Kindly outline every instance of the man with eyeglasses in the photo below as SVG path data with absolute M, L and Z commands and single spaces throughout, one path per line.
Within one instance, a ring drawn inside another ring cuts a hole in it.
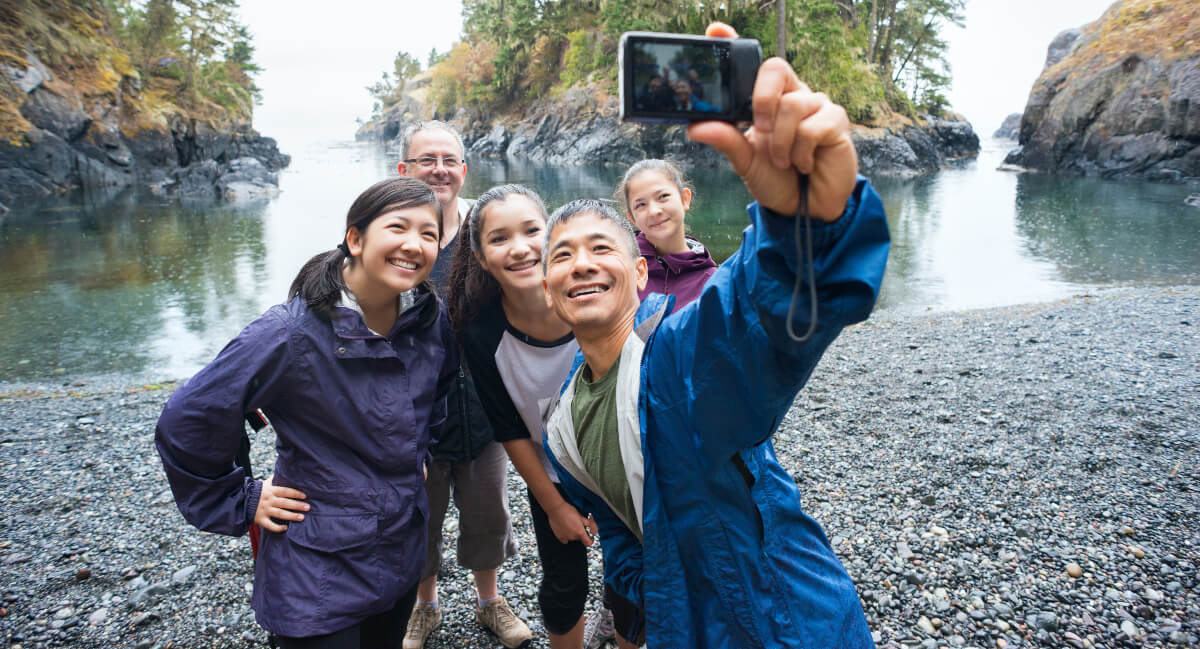
M 437 574 L 441 563 L 442 525 L 452 495 L 459 513 L 457 556 L 459 565 L 472 571 L 478 598 L 476 620 L 495 634 L 507 648 L 517 647 L 532 639 L 530 630 L 497 591 L 497 568 L 517 551 L 509 515 L 506 484 L 507 456 L 501 444 L 494 441 L 494 435 L 470 377 L 461 371 L 447 399 L 447 417 L 437 444 L 431 449 L 433 456 L 426 481 L 429 504 L 427 561 L 403 645 L 404 649 L 422 649 L 428 636 L 439 626 L 442 617 L 437 594 Z M 424 121 L 409 126 L 403 134 L 399 175 L 420 179 L 432 187 L 441 205 L 441 249 L 430 278 L 444 297 L 460 228 L 473 202 L 459 197 L 466 173 L 463 139 L 453 127 L 441 121 Z

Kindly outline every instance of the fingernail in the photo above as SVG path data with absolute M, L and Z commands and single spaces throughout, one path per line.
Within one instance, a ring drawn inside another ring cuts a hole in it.
M 305 519 L 304 514 L 299 514 L 299 520 L 302 521 Z

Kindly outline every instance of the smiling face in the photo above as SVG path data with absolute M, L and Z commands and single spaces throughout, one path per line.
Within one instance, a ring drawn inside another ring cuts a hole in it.
M 466 165 L 463 161 L 463 152 L 460 148 L 458 142 L 452 134 L 440 128 L 427 128 L 413 134 L 405 159 L 416 160 L 427 158 L 436 158 L 440 159 L 453 158 L 460 162 L 448 168 L 442 161 L 427 169 L 417 162 L 410 163 L 399 162 L 399 174 L 423 181 L 432 187 L 443 207 L 450 205 L 456 200 L 464 182 L 466 171 Z
M 518 292 L 539 290 L 542 278 L 540 261 L 545 220 L 538 206 L 530 199 L 519 194 L 513 194 L 503 199 L 490 202 L 484 209 L 480 221 L 480 251 L 476 254 L 482 267 L 496 279 L 504 293 L 512 295 Z
M 353 288 L 358 301 L 393 299 L 400 293 L 414 288 L 427 278 L 436 260 L 439 247 L 439 225 L 438 214 L 433 204 L 389 210 L 371 221 L 363 232 L 356 227 L 349 228 L 346 235 L 346 243 L 355 262 L 356 276 L 362 279 Z
M 647 169 L 629 179 L 625 187 L 627 198 L 627 216 L 660 253 L 669 254 L 687 250 L 684 219 L 692 197 L 690 189 L 676 185 L 661 169 Z
M 672 84 L 672 87 L 679 102 L 686 104 L 690 98 L 691 92 L 691 86 L 685 81 L 680 80 Z
M 645 259 L 629 248 L 626 237 L 616 224 L 593 213 L 583 213 L 555 226 L 550 234 L 544 283 L 547 304 L 580 338 L 602 336 L 617 323 L 631 319 L 639 306 L 638 291 L 646 285 L 647 269 Z

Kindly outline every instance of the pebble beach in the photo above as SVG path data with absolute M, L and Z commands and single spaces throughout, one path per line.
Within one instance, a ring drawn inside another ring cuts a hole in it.
M 827 353 L 774 437 L 777 454 L 800 486 L 804 507 L 822 526 L 856 584 L 878 647 L 906 649 L 1040 647 L 1195 647 L 1200 640 L 1200 286 L 1097 289 L 1055 302 L 959 312 L 881 313 L 843 333 Z M 8 648 L 75 647 L 266 647 L 267 635 L 255 622 L 249 601 L 253 572 L 249 541 L 197 532 L 178 514 L 153 444 L 154 424 L 167 397 L 184 377 L 163 377 L 157 384 L 67 375 L 55 383 L 0 383 L 0 636 Z M 500 569 L 500 590 L 535 632 L 532 647 L 547 647 L 535 597 L 540 573 L 523 482 L 510 470 L 509 491 L 520 552 Z M 453 534 L 449 532 L 439 594 L 445 620 L 426 647 L 499 647 L 498 641 L 475 623 L 469 575 L 454 565 Z M 264 478 L 273 460 L 273 436 L 268 429 L 252 435 L 254 466 Z M 600 549 L 593 548 L 593 592 L 599 595 Z M 447 525 L 458 524 L 452 507 Z

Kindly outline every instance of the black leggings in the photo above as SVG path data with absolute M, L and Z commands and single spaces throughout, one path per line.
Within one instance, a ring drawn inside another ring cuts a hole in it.
M 645 614 L 641 606 L 633 603 L 616 592 L 609 584 L 605 582 L 604 589 L 604 604 L 612 612 L 615 630 L 620 637 L 628 642 L 638 646 L 645 644 Z
M 410 591 L 401 597 L 393 609 L 370 617 L 356 625 L 325 635 L 297 638 L 281 636 L 274 636 L 275 644 L 282 649 L 394 649 L 401 646 L 417 593 L 417 588 L 415 584 Z
M 577 541 L 561 543 L 554 534 L 546 513 L 530 490 L 529 497 L 531 513 L 543 575 L 538 594 L 538 600 L 542 612 L 544 625 L 548 632 L 558 635 L 564 635 L 572 630 L 578 623 L 583 614 L 588 594 L 588 576 L 587 547 Z M 566 498 L 561 486 L 555 483 L 561 495 Z

